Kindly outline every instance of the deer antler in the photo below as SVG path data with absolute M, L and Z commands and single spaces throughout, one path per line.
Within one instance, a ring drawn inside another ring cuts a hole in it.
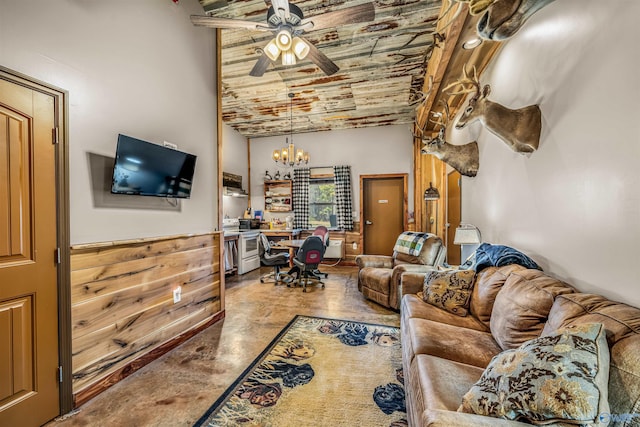
M 478 15 L 484 12 L 491 4 L 495 2 L 495 0 L 455 0 L 461 3 L 465 2 L 469 3 L 469 13 L 472 15 Z
M 442 99 L 439 101 L 443 104 L 444 108 L 445 117 L 444 118 L 444 127 L 447 127 L 449 123 L 450 119 L 450 112 L 448 102 Z
M 446 91 L 452 88 L 460 85 L 462 89 L 452 92 L 448 92 L 452 95 L 456 95 L 468 93 L 475 91 L 479 95 L 481 90 L 476 68 L 474 65 L 473 70 L 473 76 L 469 77 L 466 70 L 466 64 L 463 68 L 463 78 L 460 79 L 446 86 L 442 91 Z M 467 85 L 471 85 L 471 87 L 464 87 Z
M 423 103 L 429 96 L 433 89 L 433 76 L 430 75 L 428 81 L 428 87 L 426 91 L 420 91 L 411 89 L 412 94 L 409 100 L 409 106 Z

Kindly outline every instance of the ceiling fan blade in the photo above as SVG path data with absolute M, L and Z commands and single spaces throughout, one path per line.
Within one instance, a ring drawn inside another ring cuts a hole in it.
M 249 74 L 254 77 L 259 77 L 263 76 L 263 75 L 271 62 L 271 61 L 268 56 L 264 53 L 262 55 L 257 61 Z
M 242 28 L 252 30 L 268 31 L 270 28 L 264 24 L 257 22 L 224 18 L 218 18 L 209 16 L 195 15 L 191 15 L 191 20 L 194 25 L 215 28 L 229 29 L 236 28 Z
M 302 27 L 311 22 L 313 26 L 311 29 L 315 30 L 330 27 L 336 27 L 345 24 L 374 21 L 375 17 L 375 12 L 374 3 L 371 2 L 360 5 L 318 15 L 303 19 L 298 27 Z
M 290 15 L 289 3 L 288 0 L 272 0 L 271 2 L 275 12 L 279 15 L 280 15 L 283 20 L 288 19 Z
M 303 37 L 299 37 L 309 46 L 310 50 L 307 56 L 308 60 L 309 59 L 315 64 L 327 75 L 331 75 L 336 73 L 340 68 L 330 59 L 308 40 Z

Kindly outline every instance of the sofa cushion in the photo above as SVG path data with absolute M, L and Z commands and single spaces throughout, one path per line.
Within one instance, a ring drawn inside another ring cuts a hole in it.
M 420 296 L 415 294 L 409 294 L 404 296 L 402 300 L 401 313 L 403 321 L 407 321 L 410 318 L 420 318 L 470 329 L 486 332 L 490 329 L 472 316 L 461 317 L 448 312 L 444 310 L 424 302 Z
M 609 350 L 604 326 L 600 323 L 586 323 L 579 326 L 572 326 L 560 330 L 555 334 L 537 338 L 525 343 L 517 349 L 504 351 L 493 359 L 478 382 L 464 395 L 460 411 L 514 420 L 523 418 L 535 424 L 545 424 L 549 422 L 568 421 L 574 424 L 599 424 L 601 414 L 607 414 L 609 410 L 607 396 L 609 373 Z
M 526 269 L 518 264 L 513 264 L 502 267 L 488 267 L 477 273 L 475 283 L 472 292 L 470 302 L 470 313 L 489 328 L 491 315 L 496 296 L 504 284 L 510 273 Z
M 466 316 L 468 312 L 469 301 L 472 287 L 474 282 L 475 274 L 474 270 L 465 270 L 461 271 L 431 271 L 425 275 L 423 293 L 423 297 L 424 301 L 458 316 Z
M 508 277 L 501 291 L 497 294 L 490 320 L 490 329 L 495 339 L 502 349 L 511 349 L 519 346 L 526 341 L 538 337 L 541 333 L 555 299 L 559 295 L 574 292 L 574 290 L 570 285 L 546 275 L 538 270 L 523 270 L 518 272 L 512 272 Z
M 626 304 L 610 300 L 602 296 L 584 293 L 571 293 L 557 298 L 549 312 L 548 321 L 543 330 L 543 334 L 549 334 L 563 327 L 590 322 L 599 322 L 604 324 L 607 331 L 607 337 L 610 347 L 625 338 L 635 335 L 640 334 L 640 309 Z
M 419 318 L 410 318 L 402 324 L 403 346 L 404 357 L 410 362 L 416 355 L 421 354 L 431 355 L 483 368 L 487 365 L 493 357 L 502 350 L 493 339 L 490 333 L 460 327 Z
M 623 425 L 640 426 L 640 378 L 640 309 L 626 304 L 609 300 L 602 296 L 582 293 L 575 293 L 558 296 L 549 314 L 549 319 L 543 330 L 542 335 L 552 334 L 559 328 L 571 325 L 578 325 L 589 322 L 599 322 L 604 324 L 610 349 L 609 401 L 611 408 L 611 414 L 635 414 L 633 421 Z M 618 420 L 622 421 L 619 415 Z
M 480 378 L 483 373 L 483 368 L 469 365 L 429 355 L 419 354 L 413 360 L 410 373 L 412 386 L 419 388 L 424 405 L 424 409 L 444 409 L 454 411 L 459 407 L 463 397 L 468 391 Z

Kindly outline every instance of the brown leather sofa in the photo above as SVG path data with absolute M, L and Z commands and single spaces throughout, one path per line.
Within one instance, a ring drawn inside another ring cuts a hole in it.
M 640 309 L 591 294 L 580 293 L 571 286 L 536 270 L 526 269 L 517 265 L 484 268 L 475 277 L 467 316 L 461 317 L 425 302 L 417 293 L 423 290 L 425 273 L 405 273 L 402 277 L 401 329 L 407 413 L 410 426 L 467 426 L 471 427 L 528 426 L 532 424 L 457 411 L 465 394 L 478 380 L 493 357 L 505 350 L 519 347 L 525 341 L 550 334 L 562 327 L 597 322 L 604 325 L 610 352 L 608 394 L 610 409 L 609 414 L 604 414 L 611 426 L 640 426 Z M 567 425 L 557 423 L 553 426 Z
M 402 274 L 409 271 L 414 272 L 425 272 L 443 264 L 446 256 L 446 249 L 441 239 L 434 234 L 424 233 L 429 236 L 423 245 L 419 255 L 415 256 L 394 251 L 392 256 L 376 255 L 358 255 L 355 260 L 358 267 L 358 288 L 366 298 L 370 299 L 384 306 L 399 310 L 400 306 L 399 290 Z

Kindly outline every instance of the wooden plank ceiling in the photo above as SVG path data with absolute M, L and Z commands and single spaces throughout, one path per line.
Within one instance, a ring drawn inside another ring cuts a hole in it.
M 223 121 L 246 137 L 260 137 L 287 134 L 291 129 L 293 133 L 413 123 L 417 106 L 416 99 L 423 86 L 425 71 L 434 40 L 433 34 L 441 6 L 441 0 L 376 0 L 375 5 L 376 21 L 308 32 L 304 35 L 341 68 L 335 75 L 327 76 L 309 60 L 298 61 L 295 66 L 283 67 L 279 62 L 270 64 L 264 76 L 258 78 L 249 76 L 250 71 L 261 54 L 261 50 L 273 36 L 271 32 L 261 32 L 242 29 L 222 29 L 222 103 Z M 264 0 L 199 0 L 205 11 L 213 16 L 265 22 L 268 5 Z M 303 0 L 294 2 L 308 17 L 366 2 L 367 0 Z M 294 93 L 292 119 L 289 112 L 290 101 L 286 94 L 290 92 Z

